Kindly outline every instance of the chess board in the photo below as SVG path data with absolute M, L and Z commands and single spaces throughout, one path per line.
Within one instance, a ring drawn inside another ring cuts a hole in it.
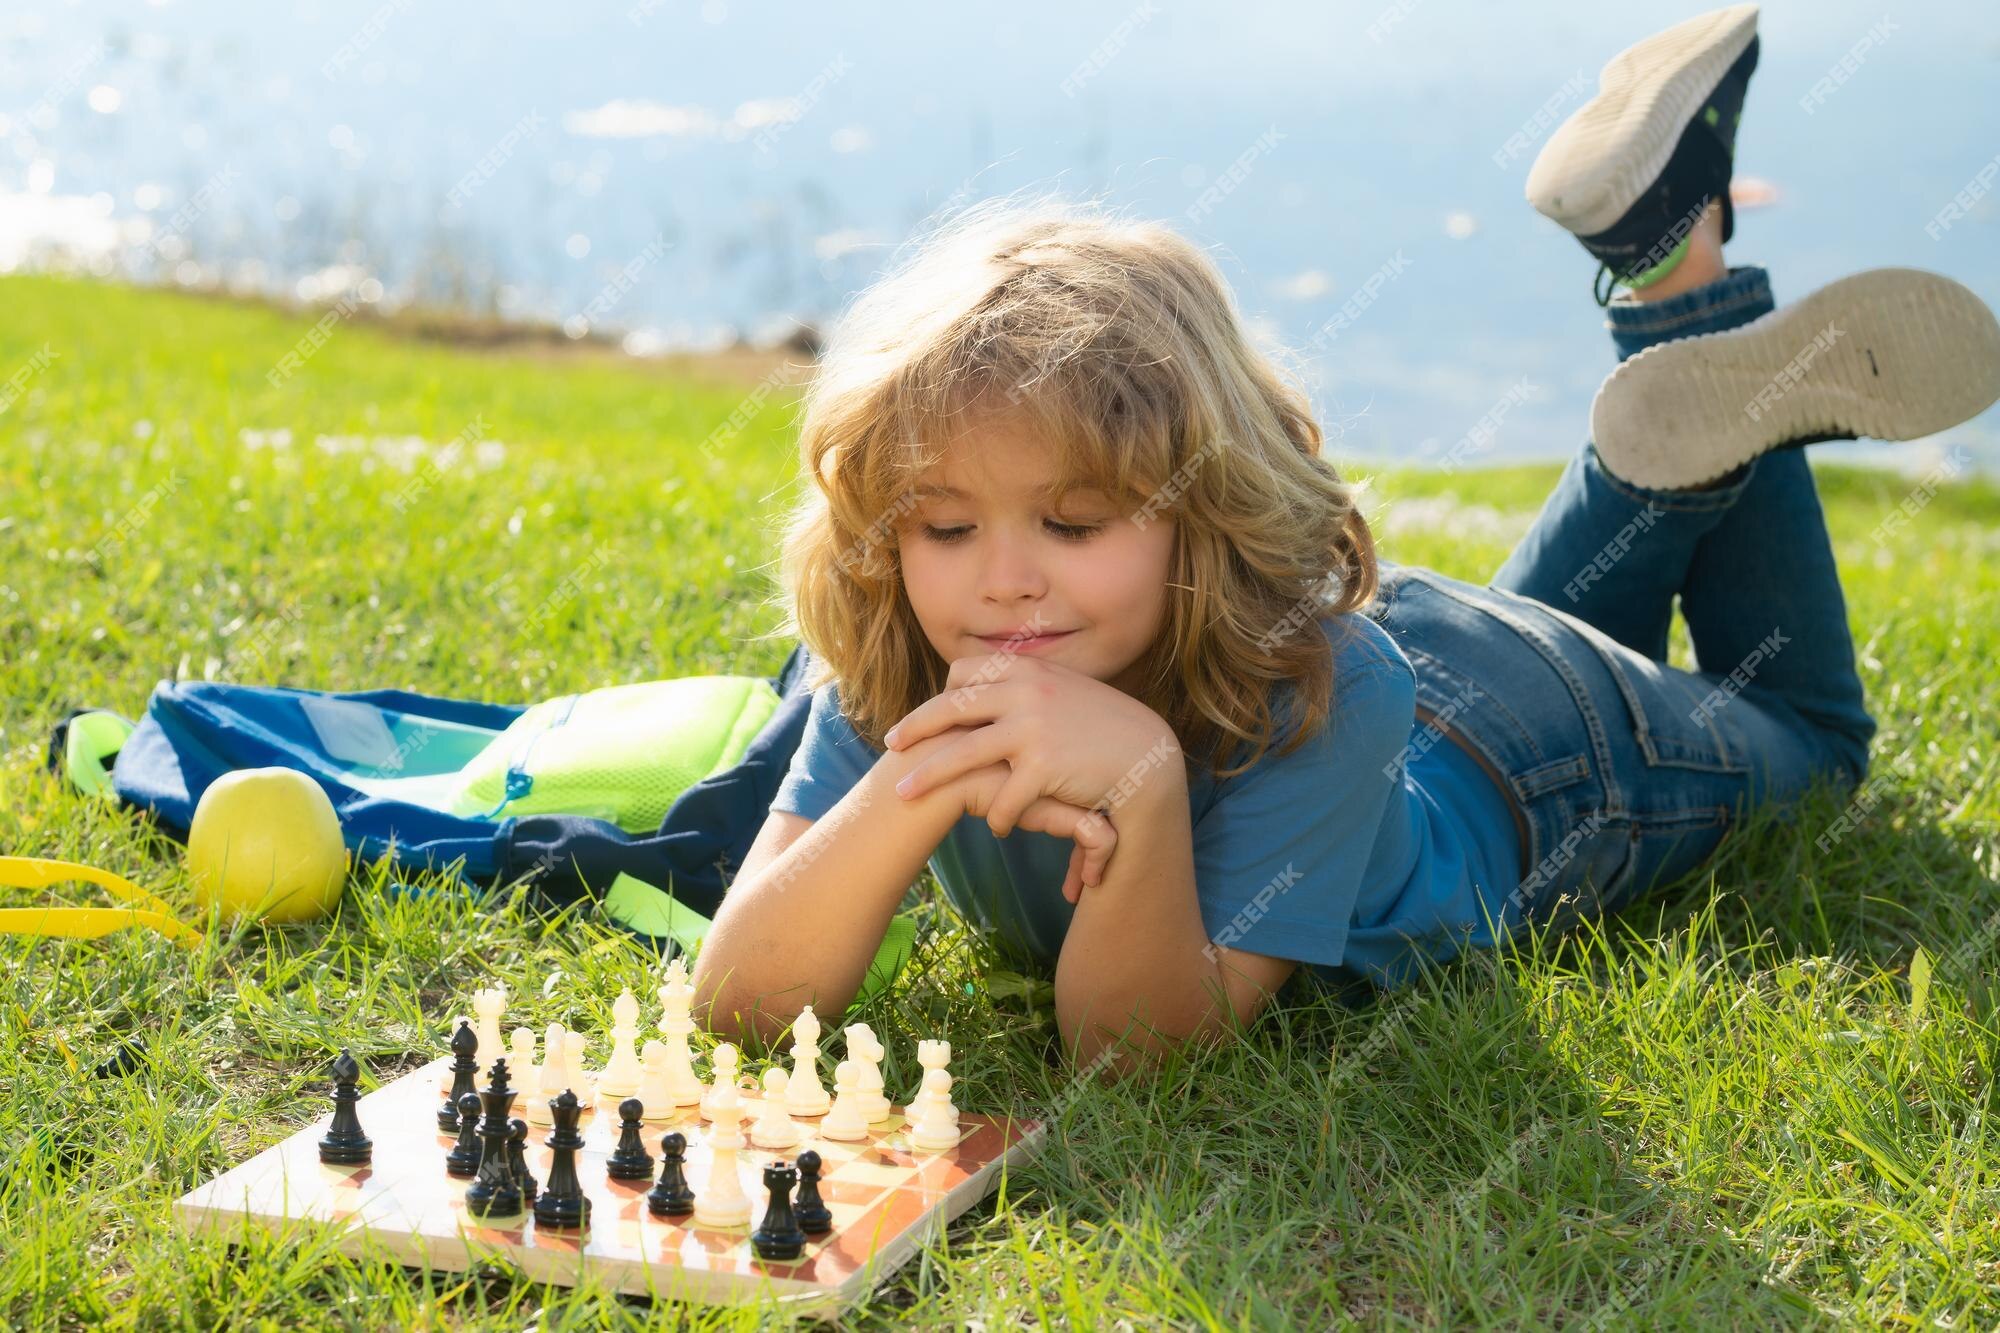
M 739 1152 L 738 1169 L 753 1215 L 745 1227 L 717 1228 L 650 1214 L 644 1197 L 652 1182 L 611 1180 L 604 1169 L 619 1130 L 616 1110 L 600 1106 L 583 1117 L 577 1170 L 592 1205 L 590 1225 L 580 1230 L 540 1230 L 529 1212 L 515 1219 L 477 1219 L 467 1213 L 463 1197 L 469 1180 L 447 1175 L 444 1161 L 457 1136 L 436 1129 L 435 1116 L 448 1058 L 414 1071 L 359 1099 L 358 1117 L 373 1142 L 372 1162 L 363 1166 L 323 1166 L 316 1151 L 330 1114 L 176 1201 L 174 1214 L 189 1231 L 235 1232 L 246 1225 L 283 1237 L 312 1222 L 340 1227 L 339 1249 L 357 1257 L 388 1258 L 415 1266 L 458 1272 L 492 1256 L 512 1260 L 530 1279 L 574 1286 L 587 1270 L 625 1293 L 714 1304 L 774 1302 L 806 1312 L 834 1312 L 858 1298 L 999 1183 L 1000 1172 L 1040 1146 L 1045 1125 L 961 1112 L 961 1140 L 944 1151 L 914 1149 L 900 1105 L 861 1142 L 829 1141 L 814 1131 L 820 1117 L 796 1117 L 804 1139 L 785 1151 L 748 1147 Z M 791 1158 L 809 1146 L 824 1158 L 820 1191 L 834 1218 L 831 1232 L 810 1238 L 796 1261 L 764 1260 L 756 1255 L 748 1239 L 768 1200 L 762 1170 L 772 1158 Z M 675 1128 L 687 1136 L 687 1178 L 699 1194 L 710 1170 L 709 1125 L 692 1105 L 663 1120 L 646 1122 L 645 1144 L 657 1161 L 660 1135 Z M 546 1183 L 552 1151 L 543 1144 L 549 1129 L 532 1124 L 526 1158 L 537 1181 Z M 762 1097 L 745 1087 L 746 1136 Z

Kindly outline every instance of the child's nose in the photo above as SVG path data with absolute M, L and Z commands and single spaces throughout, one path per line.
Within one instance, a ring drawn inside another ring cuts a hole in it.
M 995 601 L 1003 601 L 1025 596 L 1040 595 L 1047 588 L 1047 579 L 1034 543 L 1017 535 L 999 534 L 991 540 L 980 567 L 980 590 L 983 597 Z

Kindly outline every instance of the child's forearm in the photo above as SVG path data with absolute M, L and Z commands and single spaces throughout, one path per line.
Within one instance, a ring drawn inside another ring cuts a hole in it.
M 1099 885 L 1084 888 L 1064 939 L 1055 977 L 1055 1008 L 1064 1046 L 1079 1067 L 1092 1065 L 1109 1050 L 1106 1063 L 1119 1073 L 1214 1024 L 1212 988 L 1221 986 L 1195 892 L 1189 801 L 1185 775 L 1169 767 L 1158 770 L 1110 817 L 1118 832 L 1118 847 Z
M 964 808 L 951 785 L 910 801 L 897 796 L 892 785 L 935 747 L 927 745 L 886 753 L 841 801 L 771 862 L 731 885 L 702 946 L 693 975 L 695 1016 L 710 1029 L 735 1039 L 776 1037 L 809 1002 L 824 1020 L 836 1020 L 851 1002 L 905 893 Z

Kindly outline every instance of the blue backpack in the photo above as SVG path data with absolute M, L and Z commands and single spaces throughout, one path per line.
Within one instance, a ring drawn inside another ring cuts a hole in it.
M 79 788 L 148 812 L 159 827 L 184 842 L 203 791 L 231 770 L 276 766 L 304 771 L 327 792 L 355 859 L 442 873 L 478 890 L 526 881 L 556 907 L 596 898 L 608 918 L 666 953 L 695 951 L 735 872 L 745 859 L 803 734 L 812 698 L 803 685 L 811 658 L 799 643 L 774 677 L 703 675 L 603 689 L 530 704 L 495 704 L 389 689 L 341 693 L 202 681 L 159 683 L 137 724 L 107 710 L 77 710 L 56 726 L 49 745 L 50 768 Z M 887 985 L 911 954 L 916 922 L 897 916 L 856 1003 Z

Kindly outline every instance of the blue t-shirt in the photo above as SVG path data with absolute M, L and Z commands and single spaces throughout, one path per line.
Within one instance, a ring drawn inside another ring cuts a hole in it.
M 1492 924 L 1511 925 L 1509 899 L 1519 877 L 1519 840 L 1509 807 L 1486 773 L 1456 745 L 1417 726 L 1412 665 L 1386 632 L 1364 616 L 1349 614 L 1318 621 L 1334 651 L 1333 710 L 1326 726 L 1289 755 L 1267 751 L 1252 768 L 1217 783 L 1198 763 L 1188 775 L 1195 884 L 1202 919 L 1211 939 L 1235 949 L 1292 959 L 1339 986 L 1362 977 L 1389 988 L 1408 980 L 1422 954 L 1442 961 L 1466 943 L 1491 944 Z M 1060 894 L 1073 845 L 1067 838 L 1021 829 L 997 839 L 982 817 L 961 817 L 928 862 L 954 909 L 1005 953 L 1026 964 L 1053 967 L 1075 908 Z M 841 713 L 835 684 L 815 690 L 807 726 L 771 807 L 816 820 L 828 813 L 883 753 L 863 740 Z

